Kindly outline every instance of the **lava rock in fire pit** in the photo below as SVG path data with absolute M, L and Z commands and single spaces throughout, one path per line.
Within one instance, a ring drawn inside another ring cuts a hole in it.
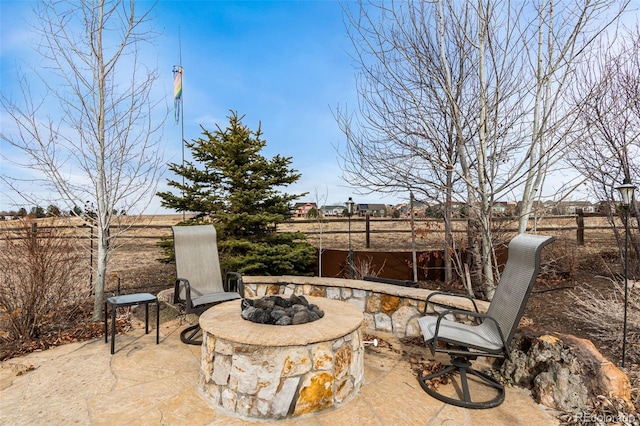
M 257 299 L 243 299 L 241 303 L 242 312 L 241 315 L 243 319 L 257 323 L 279 325 L 293 325 L 302 324 L 315 321 L 323 317 L 324 313 L 317 305 L 309 303 L 304 296 L 291 295 L 288 299 L 279 296 L 273 295 L 264 297 Z

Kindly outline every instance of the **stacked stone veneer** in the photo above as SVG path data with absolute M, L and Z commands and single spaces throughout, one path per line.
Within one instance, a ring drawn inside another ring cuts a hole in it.
M 417 320 L 424 312 L 426 298 L 432 291 L 424 289 L 405 287 L 368 281 L 332 278 L 288 276 L 256 276 L 243 277 L 246 297 L 261 297 L 265 295 L 277 294 L 286 295 L 294 294 L 321 297 L 343 301 L 353 305 L 363 312 L 365 326 L 368 330 L 390 332 L 399 338 L 419 336 L 420 330 Z M 439 295 L 431 300 L 456 308 L 474 310 L 469 299 Z M 480 312 L 485 312 L 488 308 L 488 302 L 475 300 Z
M 591 342 L 564 335 L 561 342 L 556 336 L 541 336 L 536 344 L 529 343 L 524 345 L 530 349 L 532 359 L 526 359 L 517 348 L 511 355 L 512 361 L 503 364 L 503 375 L 512 376 L 514 381 L 531 388 L 524 380 L 525 376 L 534 382 L 533 391 L 540 402 L 553 408 L 574 409 L 579 405 L 584 409 L 585 398 L 581 405 L 576 403 L 576 393 L 565 401 L 564 397 L 569 393 L 574 382 L 581 386 L 585 383 L 590 386 L 584 393 L 612 395 L 629 401 L 630 388 L 628 377 L 600 355 Z M 246 297 L 259 297 L 271 294 L 294 294 L 320 297 L 348 302 L 363 313 L 365 329 L 392 332 L 398 338 L 420 336 L 417 320 L 424 312 L 426 298 L 431 294 L 431 290 L 404 287 L 367 281 L 313 277 L 280 276 L 276 277 L 244 277 Z M 472 310 L 473 306 L 467 299 L 438 295 L 431 299 L 436 302 L 456 308 Z M 540 347 L 558 346 L 558 361 L 548 354 L 540 355 Z M 568 367 L 576 357 L 582 360 L 575 377 Z M 488 302 L 475 300 L 479 312 L 487 312 Z M 573 404 L 569 407 L 562 406 L 563 401 Z M 525 375 L 522 364 L 528 368 Z M 569 347 L 573 354 L 567 355 Z
M 364 376 L 364 351 L 361 333 L 363 314 L 353 306 L 332 300 L 309 297 L 309 302 L 316 304 L 325 312 L 325 316 L 317 321 L 298 325 L 281 326 L 254 323 L 240 318 L 240 301 L 228 302 L 211 308 L 200 317 L 203 335 L 200 388 L 213 405 L 244 417 L 267 419 L 278 419 L 302 415 L 340 406 L 348 401 L 359 392 Z

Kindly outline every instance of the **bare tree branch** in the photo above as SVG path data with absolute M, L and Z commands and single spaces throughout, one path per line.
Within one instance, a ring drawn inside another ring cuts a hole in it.
M 534 2 L 489 1 L 463 2 L 444 0 L 426 2 L 362 1 L 354 8 L 350 2 L 343 6 L 354 51 L 353 59 L 357 66 L 359 103 L 356 110 L 336 109 L 336 120 L 346 136 L 346 145 L 340 152 L 344 177 L 351 185 L 378 192 L 413 192 L 419 197 L 444 207 L 445 224 L 450 218 L 452 201 L 463 202 L 478 231 L 468 247 L 474 254 L 472 273 L 475 283 L 484 282 L 488 298 L 493 290 L 495 263 L 491 222 L 493 204 L 508 194 L 519 194 L 521 198 L 520 232 L 525 232 L 534 201 L 539 197 L 545 178 L 563 156 L 575 127 L 577 106 L 566 102 L 566 93 L 576 75 L 574 70 L 603 31 L 621 15 L 628 3 L 609 0 L 579 1 L 557 7 L 554 0 L 541 0 Z M 446 247 L 452 246 L 454 240 L 448 235 Z
M 140 45 L 153 39 L 154 35 L 149 24 L 150 13 L 154 5 L 143 11 L 137 11 L 135 1 L 120 0 L 106 1 L 56 1 L 42 0 L 34 10 L 37 18 L 34 30 L 41 40 L 37 50 L 44 62 L 32 70 L 44 86 L 46 94 L 38 97 L 32 91 L 31 81 L 23 74 L 17 77 L 22 98 L 19 102 L 2 95 L 0 103 L 14 124 L 14 129 L 0 132 L 0 138 L 19 150 L 26 159 L 24 166 L 41 174 L 43 183 L 54 191 L 70 211 L 88 202 L 96 206 L 87 222 L 97 230 L 98 246 L 95 290 L 94 319 L 100 318 L 109 253 L 114 249 L 117 234 L 109 234 L 110 226 L 122 211 L 132 214 L 141 213 L 154 195 L 163 164 L 160 134 L 168 110 L 160 110 L 162 100 L 153 98 L 153 88 L 158 78 L 157 70 L 145 66 L 140 55 Z M 2 180 L 11 181 L 10 177 L 4 176 Z

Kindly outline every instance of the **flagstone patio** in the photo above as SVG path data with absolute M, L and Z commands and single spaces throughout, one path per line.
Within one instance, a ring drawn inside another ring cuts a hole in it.
M 143 325 L 119 337 L 116 352 L 113 356 L 102 339 L 69 344 L 0 363 L 0 424 L 40 424 L 57 425 L 80 424 L 179 425 L 258 425 L 266 422 L 253 420 L 213 408 L 199 390 L 198 382 L 201 364 L 201 348 L 180 343 L 179 332 L 185 325 L 177 319 L 161 324 L 159 345 L 155 345 L 155 333 L 145 334 Z M 470 410 L 443 404 L 427 395 L 420 387 L 405 351 L 423 350 L 419 348 L 407 348 L 393 335 L 384 333 L 379 335 L 387 344 L 383 347 L 366 346 L 364 358 L 364 379 L 359 393 L 344 405 L 313 414 L 271 422 L 286 425 L 441 425 L 445 424 L 468 425 L 504 424 L 555 425 L 559 423 L 553 411 L 534 402 L 526 390 L 508 387 L 505 402 L 498 407 L 486 410 Z

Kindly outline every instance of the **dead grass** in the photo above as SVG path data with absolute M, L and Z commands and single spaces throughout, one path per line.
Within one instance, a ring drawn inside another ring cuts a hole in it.
M 599 289 L 592 286 L 588 288 L 583 287 L 569 293 L 575 308 L 567 312 L 568 316 L 575 321 L 589 325 L 589 334 L 594 338 L 610 347 L 618 348 L 623 346 L 623 335 L 620 322 L 624 315 L 624 284 L 608 278 L 610 282 L 609 288 Z M 640 364 L 640 289 L 630 288 L 628 292 L 627 315 L 627 330 L 626 361 L 635 364 Z

